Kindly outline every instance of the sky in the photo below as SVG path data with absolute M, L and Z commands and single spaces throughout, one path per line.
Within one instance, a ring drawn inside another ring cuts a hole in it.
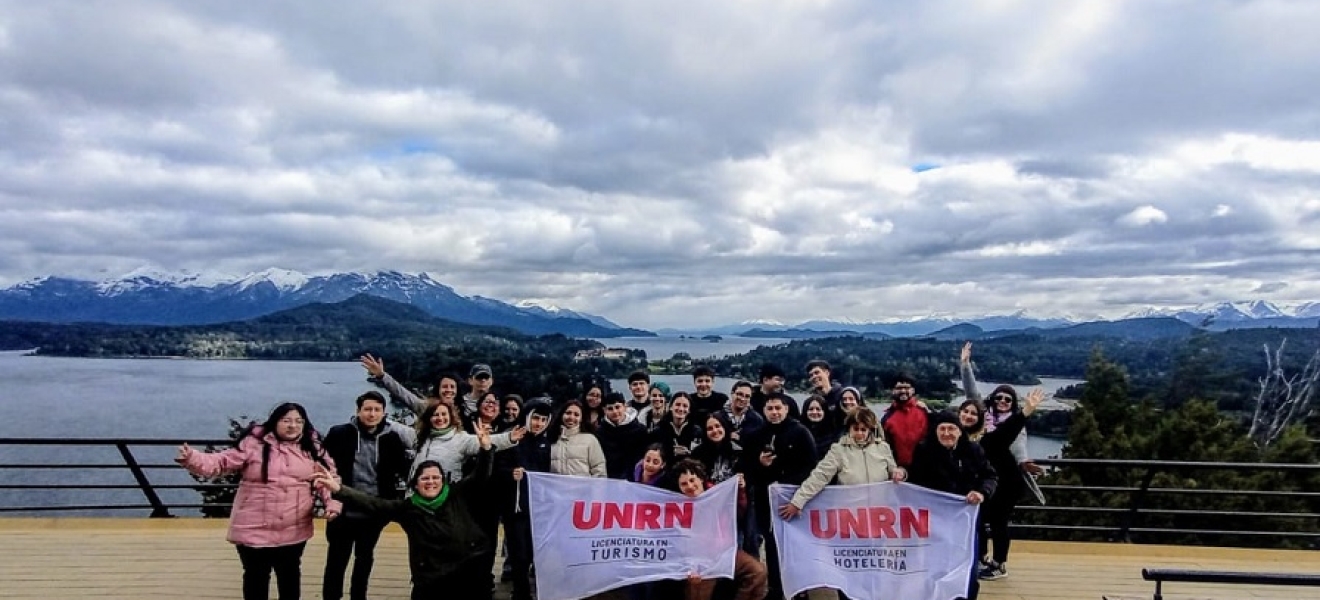
M 311 274 L 384 270 L 428 273 L 464 294 L 567 306 L 637 327 L 705 326 L 762 318 L 790 323 L 827 318 L 865 320 L 1026 312 L 1038 316 L 1118 316 L 1138 309 L 1261 299 L 1288 306 L 1320 300 L 1320 5 L 1307 1 L 1152 0 L 694 1 L 356 2 L 0 1 L 0 287 L 48 274 L 99 280 L 141 269 L 242 274 L 277 267 Z

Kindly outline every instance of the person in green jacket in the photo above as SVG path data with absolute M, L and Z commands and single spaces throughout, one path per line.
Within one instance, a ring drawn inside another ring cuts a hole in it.
M 489 578 L 481 577 L 481 569 L 488 565 L 486 536 L 469 510 L 479 501 L 478 490 L 490 474 L 492 449 L 489 429 L 482 427 L 478 434 L 480 445 L 477 468 L 468 478 L 447 484 L 443 470 L 438 462 L 428 460 L 418 465 L 410 484 L 413 493 L 406 499 L 390 500 L 371 496 L 343 485 L 327 469 L 319 469 L 314 478 L 315 485 L 329 490 L 335 498 L 364 511 L 399 523 L 408 538 L 410 569 L 413 583 L 412 598 L 417 600 L 443 597 L 481 599 L 491 598 Z

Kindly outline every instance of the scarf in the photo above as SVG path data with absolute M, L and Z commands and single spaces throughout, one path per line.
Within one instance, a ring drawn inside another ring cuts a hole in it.
M 561 438 L 564 439 L 569 438 L 576 435 L 580 432 L 580 427 L 571 427 L 563 426 L 561 434 Z
M 433 514 L 443 505 L 446 500 L 450 490 L 450 486 L 445 484 L 440 493 L 435 498 L 428 500 L 422 498 L 420 494 L 414 493 L 410 496 L 410 500 L 413 505 L 425 511 L 429 514 Z
M 451 433 L 455 430 L 455 427 L 451 425 L 452 426 L 442 429 L 432 429 L 430 437 L 435 438 L 441 437 L 447 435 Z

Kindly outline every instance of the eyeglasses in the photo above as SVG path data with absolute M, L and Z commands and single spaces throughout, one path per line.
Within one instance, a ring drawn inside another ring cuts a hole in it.
M 1013 396 L 1006 394 L 998 394 L 993 397 L 996 402 L 1004 402 L 1011 403 L 1013 400 Z
M 480 373 L 475 376 L 474 379 L 479 380 L 487 380 L 491 379 L 491 375 L 486 373 Z

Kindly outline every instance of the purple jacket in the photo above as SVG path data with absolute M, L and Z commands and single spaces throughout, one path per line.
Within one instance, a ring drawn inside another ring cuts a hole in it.
M 241 471 L 241 480 L 234 502 L 227 539 L 232 543 L 255 547 L 278 547 L 303 542 L 313 537 L 313 491 L 310 483 L 316 462 L 301 450 L 297 443 L 278 441 L 273 434 L 262 434 L 259 427 L 251 435 L 243 439 L 237 447 L 214 453 L 194 452 L 182 465 L 191 472 L 204 477 L 213 477 L 230 472 Z M 339 514 L 342 505 L 322 489 L 321 494 L 328 514 Z M 262 479 L 263 445 L 270 445 L 266 483 Z M 320 450 L 331 471 L 335 468 L 329 455 Z

